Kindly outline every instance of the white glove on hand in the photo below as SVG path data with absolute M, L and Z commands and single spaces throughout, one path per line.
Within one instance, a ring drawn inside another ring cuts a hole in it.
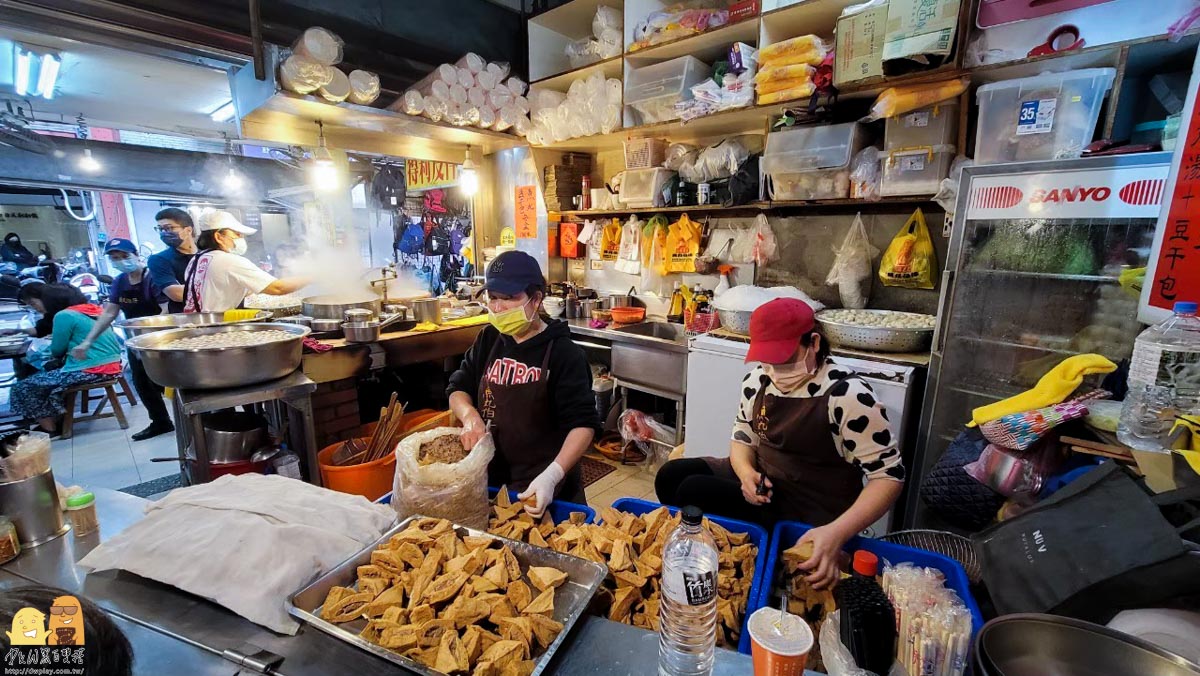
M 553 460 L 546 469 L 530 482 L 528 488 L 516 496 L 522 501 L 531 496 L 535 497 L 535 506 L 525 504 L 524 509 L 529 515 L 536 519 L 540 519 L 548 505 L 553 501 L 555 489 L 565 476 L 565 471 Z

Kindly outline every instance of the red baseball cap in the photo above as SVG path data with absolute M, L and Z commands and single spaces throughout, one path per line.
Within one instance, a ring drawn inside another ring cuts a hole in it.
M 812 331 L 815 326 L 814 312 L 806 302 L 792 298 L 778 298 L 762 305 L 752 313 L 750 324 L 751 343 L 745 361 L 772 364 L 785 363 L 795 354 L 802 336 Z

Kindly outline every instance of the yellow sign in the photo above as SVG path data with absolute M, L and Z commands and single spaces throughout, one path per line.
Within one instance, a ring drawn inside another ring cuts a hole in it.
M 516 242 L 516 237 L 514 229 L 510 227 L 504 227 L 500 234 L 500 246 L 515 246 Z
M 458 180 L 458 165 L 450 163 L 426 160 L 407 159 L 406 164 L 406 185 L 409 190 L 422 190 L 455 186 Z
M 515 187 L 515 230 L 517 238 L 537 238 L 536 187 L 532 185 Z

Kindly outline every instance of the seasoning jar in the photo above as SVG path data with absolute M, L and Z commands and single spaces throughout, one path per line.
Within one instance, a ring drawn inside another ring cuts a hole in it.
M 66 510 L 69 517 L 76 537 L 86 536 L 99 530 L 99 523 L 96 510 L 94 493 L 86 492 L 69 497 L 66 503 Z
M 14 525 L 8 517 L 0 516 L 0 564 L 4 564 L 13 559 L 19 554 L 21 549 L 19 539 Z

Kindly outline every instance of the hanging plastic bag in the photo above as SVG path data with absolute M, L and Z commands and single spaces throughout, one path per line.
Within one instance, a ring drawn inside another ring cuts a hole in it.
M 936 255 L 922 211 L 918 207 L 903 228 L 892 240 L 881 261 L 879 275 L 882 282 L 888 286 L 922 289 L 935 289 L 934 277 L 937 266 Z
M 765 215 L 760 213 L 756 216 L 755 223 L 751 230 L 754 238 L 753 243 L 752 258 L 755 263 L 760 266 L 779 259 L 776 237 Z
M 601 239 L 600 256 L 603 261 L 617 261 L 620 251 L 622 236 L 622 227 L 619 219 L 613 218 L 603 228 Z
M 641 253 L 641 241 L 644 224 L 635 215 L 631 215 L 623 228 L 620 244 L 620 250 L 615 267 L 617 271 L 633 275 L 640 275 L 642 262 Z
M 674 223 L 669 226 L 665 244 L 667 256 L 665 272 L 670 273 L 692 273 L 696 272 L 695 261 L 700 249 L 701 229 L 685 213 Z
M 487 496 L 487 468 L 495 453 L 494 442 L 490 433 L 483 436 L 464 459 L 453 464 L 438 462 L 422 465 L 418 461 L 420 449 L 423 444 L 445 435 L 453 435 L 456 442 L 462 429 L 450 427 L 441 427 L 412 434 L 401 441 L 396 448 L 396 470 L 392 503 L 400 519 L 417 514 L 437 518 L 444 518 L 461 525 L 482 530 L 486 530 L 490 509 Z
M 866 308 L 871 289 L 872 265 L 873 257 L 880 252 L 870 243 L 860 214 L 856 214 L 855 218 L 840 247 L 835 248 L 835 260 L 825 282 L 828 285 L 838 285 L 842 307 L 853 309 Z
M 960 155 L 955 158 L 951 166 L 948 177 L 942 180 L 938 191 L 932 199 L 946 211 L 947 216 L 952 217 L 956 209 L 959 184 L 963 168 L 973 166 L 973 159 Z
M 855 155 L 851 163 L 850 179 L 851 183 L 851 198 L 875 201 L 880 199 L 880 187 L 882 174 L 879 150 L 873 146 L 868 146 Z

